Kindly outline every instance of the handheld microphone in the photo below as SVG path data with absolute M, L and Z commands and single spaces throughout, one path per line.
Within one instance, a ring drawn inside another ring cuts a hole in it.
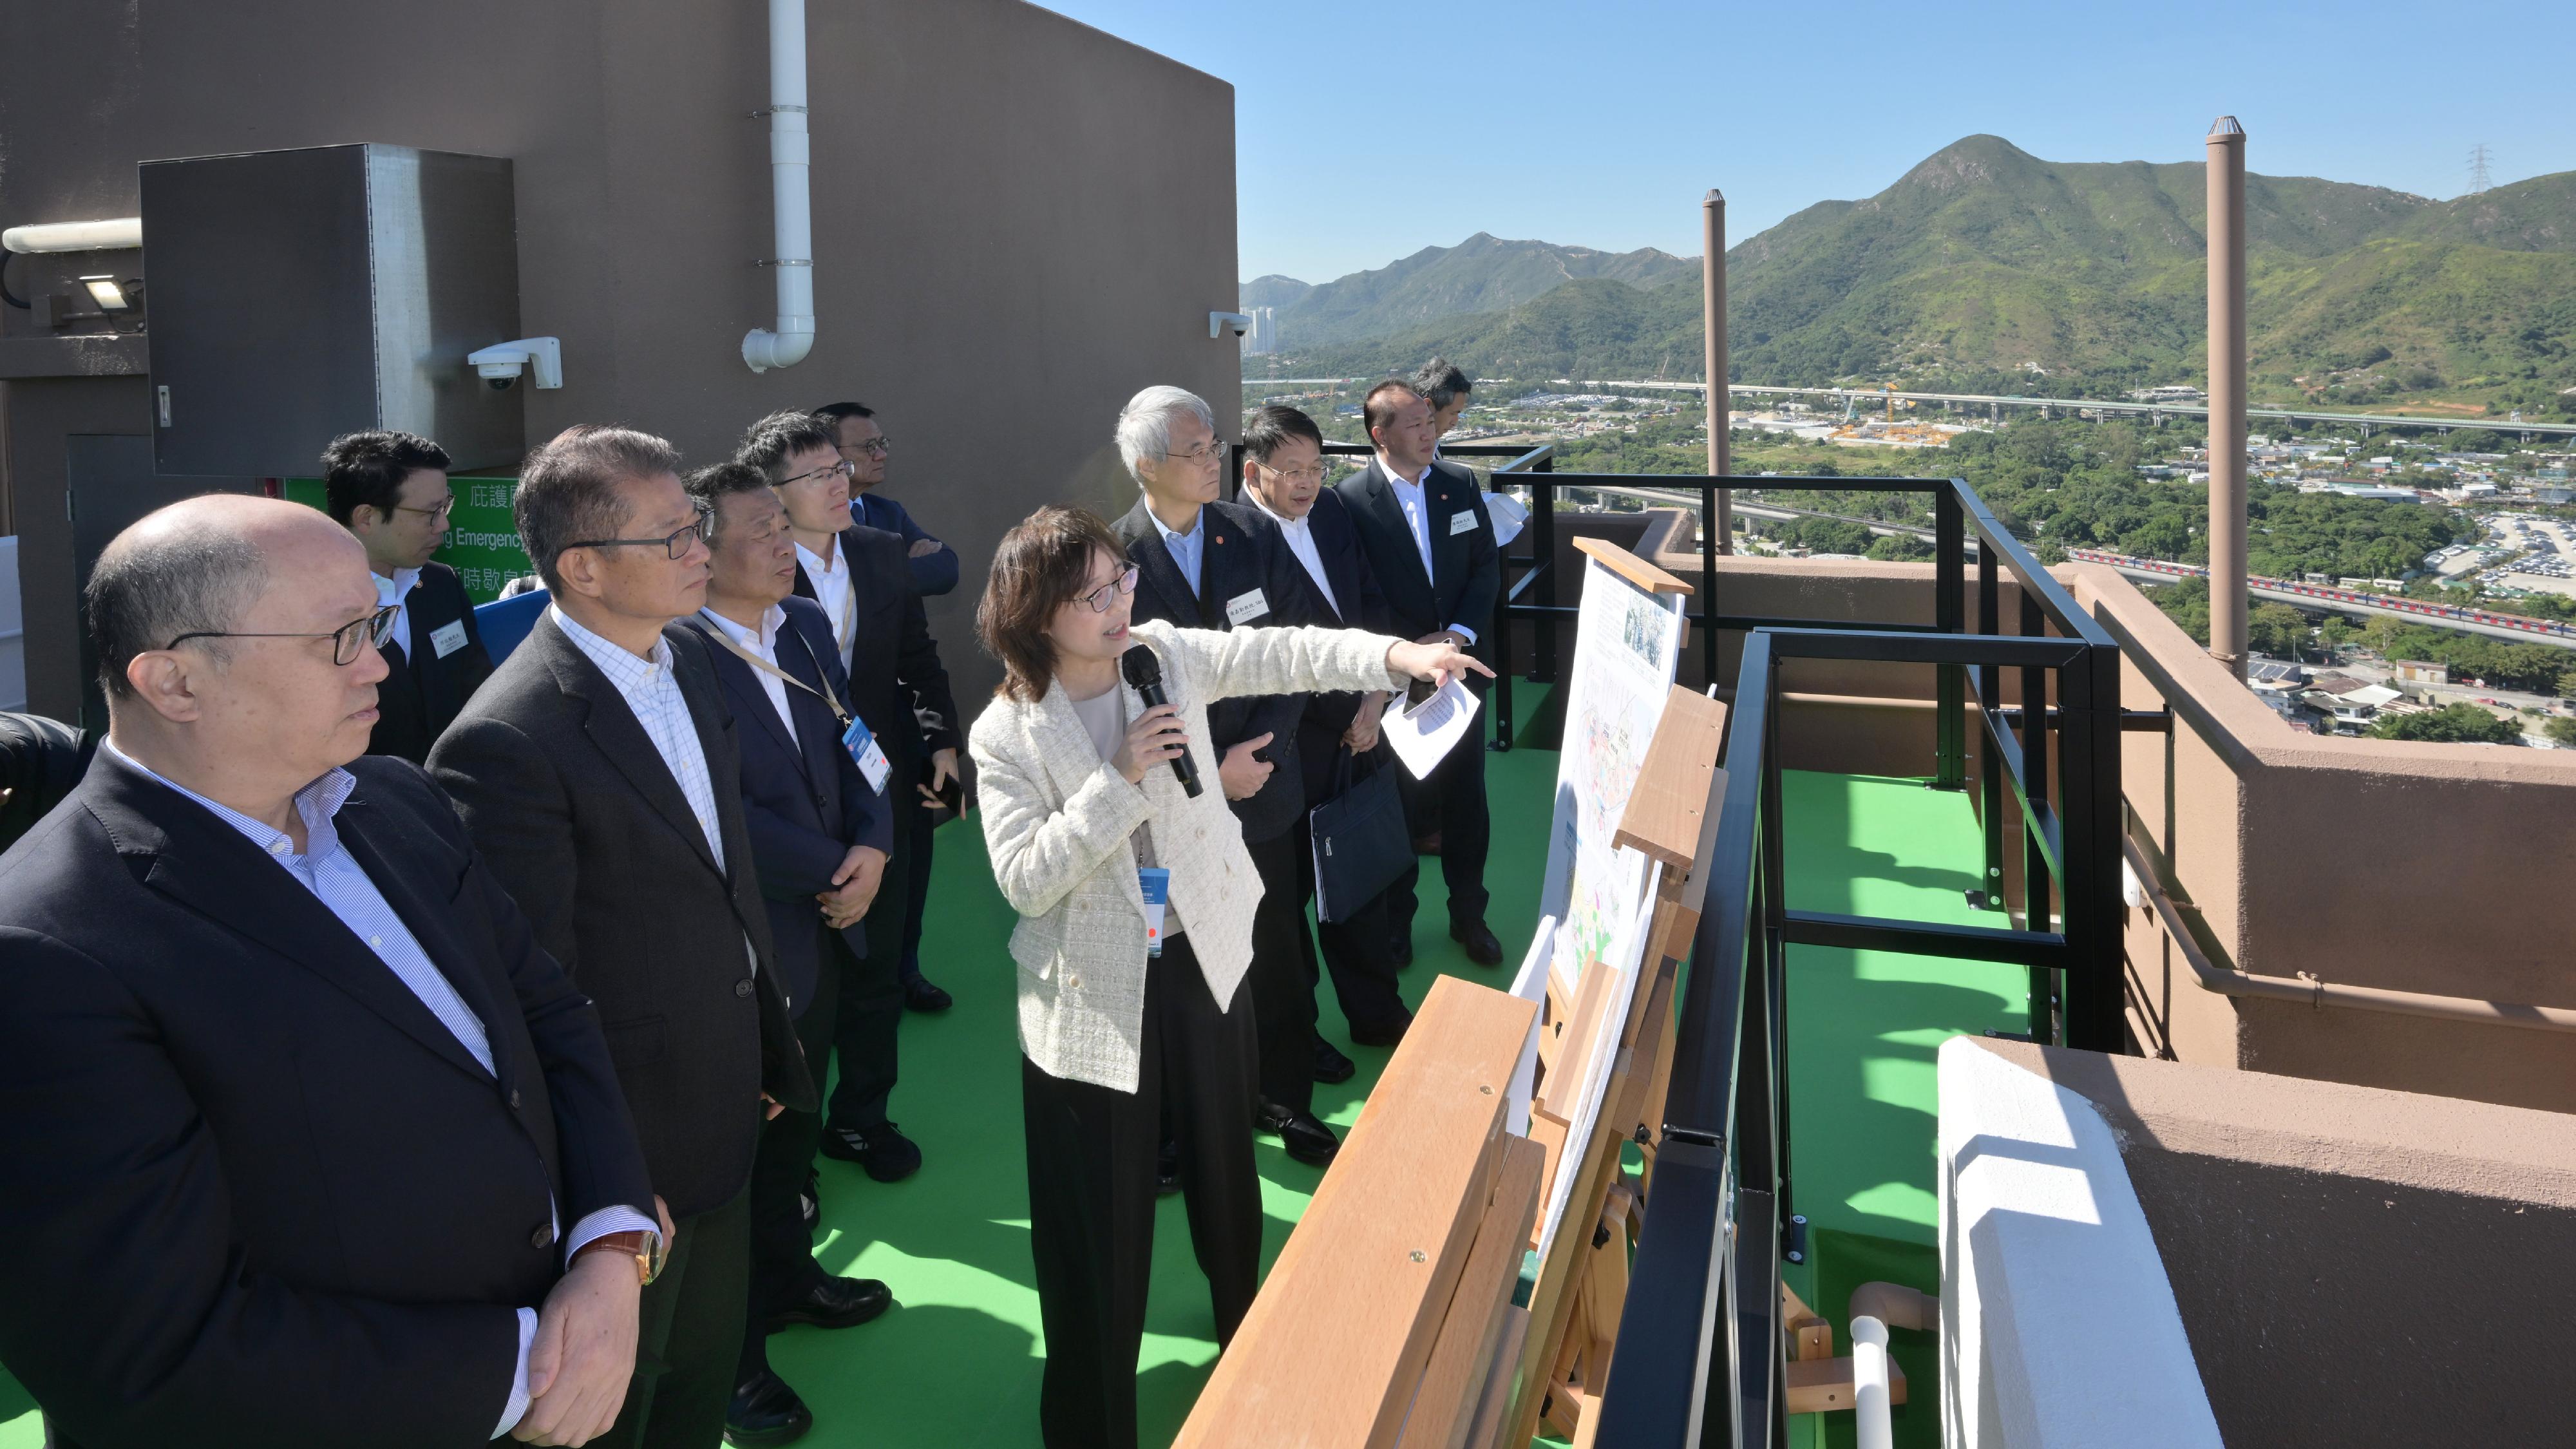
M 1149 646 L 1139 642 L 1121 656 L 1122 674 L 1127 684 L 1136 691 L 1148 709 L 1167 704 L 1159 661 Z M 1187 796 L 1195 798 L 1202 794 L 1202 787 L 1185 745 L 1180 753 L 1169 762 Z

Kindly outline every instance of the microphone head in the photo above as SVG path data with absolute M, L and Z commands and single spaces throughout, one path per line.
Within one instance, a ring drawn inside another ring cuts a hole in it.
M 1121 657 L 1122 674 L 1128 686 L 1140 691 L 1161 684 L 1162 673 L 1158 658 L 1147 644 L 1139 643 L 1130 647 Z

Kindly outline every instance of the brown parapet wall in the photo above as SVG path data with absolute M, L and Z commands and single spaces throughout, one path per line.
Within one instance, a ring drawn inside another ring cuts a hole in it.
M 2063 571 L 2080 601 L 2125 641 L 2124 702 L 2133 707 L 2175 706 L 2173 734 L 2126 737 L 2123 791 L 2231 971 L 2438 996 L 2576 1008 L 2569 947 L 2576 909 L 2576 753 L 2304 735 L 2279 719 L 2116 572 L 2087 564 Z M 2576 1110 L 2576 1039 L 2497 1024 L 2419 1018 L 2290 1001 L 2230 1000 L 2202 992 L 2151 909 L 2129 913 L 2133 1008 L 2141 1036 L 2183 1060 L 2566 1111 Z

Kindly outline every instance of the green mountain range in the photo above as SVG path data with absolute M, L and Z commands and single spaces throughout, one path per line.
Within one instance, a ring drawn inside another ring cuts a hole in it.
M 1648 248 L 1621 254 L 1478 234 L 1451 248 L 1430 247 L 1378 270 L 1356 273 L 1316 287 L 1276 274 L 1242 284 L 1240 306 L 1276 306 L 1281 333 L 1299 346 L 1322 346 L 1391 336 L 1440 319 L 1505 310 L 1531 301 L 1570 281 L 1598 278 L 1647 288 L 1699 275 L 1699 262 Z
M 1971 136 L 1933 155 L 1874 198 L 1816 204 L 1729 250 L 1731 374 L 1737 381 L 1816 384 L 1841 380 L 1939 382 L 1969 390 L 2061 394 L 2205 379 L 2204 171 L 2197 163 L 2046 163 L 1993 136 Z M 2576 318 L 2576 173 L 2558 173 L 2442 203 L 2381 188 L 2315 179 L 2248 175 L 2249 332 L 2257 399 L 2375 408 L 2405 402 L 2460 411 L 2575 408 Z M 1432 299 L 1389 284 L 1399 268 L 1442 276 L 1449 294 L 1473 294 L 1469 246 L 1542 247 L 1478 237 L 1466 246 L 1308 290 L 1282 309 L 1283 366 L 1354 374 L 1404 368 L 1439 352 L 1480 374 L 1539 378 L 1699 377 L 1701 348 L 1698 260 L 1663 257 L 1654 275 L 1576 275 L 1510 304 L 1438 313 Z M 1298 323 L 1315 297 L 1369 278 L 1397 327 L 1377 337 L 1309 332 Z

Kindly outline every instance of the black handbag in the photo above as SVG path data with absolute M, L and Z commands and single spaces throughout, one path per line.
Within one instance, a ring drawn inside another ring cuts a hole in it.
M 1416 862 L 1410 834 L 1394 771 L 1378 767 L 1354 783 L 1354 753 L 1345 745 L 1336 756 L 1334 796 L 1310 811 L 1317 919 L 1327 924 L 1347 920 L 1393 885 Z

